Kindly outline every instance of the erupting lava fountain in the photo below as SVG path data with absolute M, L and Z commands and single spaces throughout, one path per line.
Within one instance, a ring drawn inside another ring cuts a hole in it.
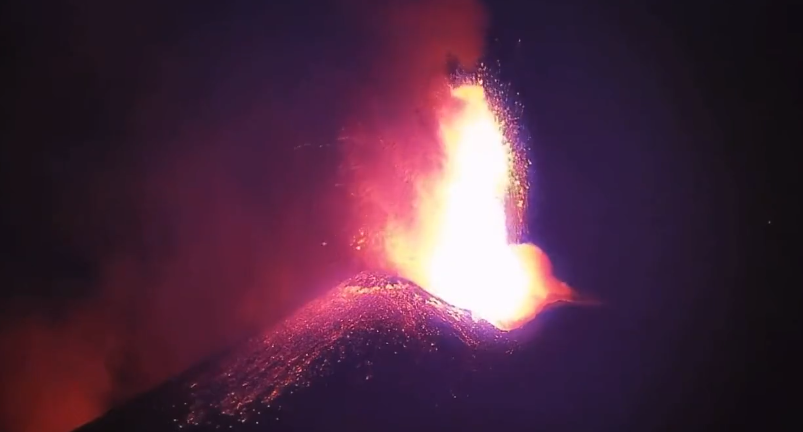
M 390 223 L 385 232 L 385 254 L 398 273 L 454 306 L 471 311 L 474 318 L 486 320 L 500 329 L 509 330 L 520 326 L 531 319 L 548 303 L 569 298 L 572 290 L 552 276 L 550 262 L 539 248 L 531 244 L 520 244 L 527 191 L 526 171 L 529 163 L 521 150 L 515 147 L 505 133 L 510 124 L 504 110 L 492 104 L 481 81 L 452 88 L 451 93 L 453 104 L 443 109 L 440 116 L 440 141 L 443 147 L 442 169 L 418 183 L 418 197 L 412 224 Z
M 192 425 L 203 430 L 255 428 L 268 423 L 280 428 L 283 405 L 302 407 L 317 396 L 326 401 L 325 406 L 355 415 L 340 415 L 339 419 L 366 418 L 365 412 L 388 408 L 394 399 L 379 398 L 411 386 L 429 390 L 415 392 L 418 399 L 430 398 L 426 407 L 449 407 L 457 398 L 456 388 L 484 407 L 483 397 L 495 397 L 490 388 L 505 389 L 505 382 L 480 371 L 493 369 L 500 357 L 513 353 L 517 337 L 506 331 L 521 326 L 552 301 L 571 299 L 571 290 L 552 276 L 548 258 L 533 244 L 520 244 L 527 193 L 526 171 L 528 163 L 524 153 L 505 132 L 510 123 L 488 97 L 481 82 L 452 88 L 451 103 L 440 114 L 441 164 L 434 174 L 415 173 L 416 201 L 403 210 L 407 212 L 378 229 L 384 262 L 401 277 L 371 271 L 357 275 L 305 306 L 276 327 L 172 382 L 152 396 L 161 408 L 151 411 L 134 404 L 86 426 L 85 432 L 163 430 Z M 324 418 L 324 425 L 312 425 L 318 417 L 305 415 L 290 421 L 303 430 L 332 430 L 331 419 Z M 340 392 L 351 395 L 345 399 L 327 392 L 330 387 Z M 309 402 L 317 412 L 322 405 Z

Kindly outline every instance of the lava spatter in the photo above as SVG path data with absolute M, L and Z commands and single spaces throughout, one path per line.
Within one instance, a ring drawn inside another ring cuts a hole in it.
M 222 414 L 243 422 L 269 408 L 282 395 L 310 385 L 315 379 L 331 373 L 342 364 L 353 364 L 355 358 L 377 351 L 385 350 L 397 353 L 401 350 L 414 351 L 418 356 L 437 353 L 443 340 L 458 340 L 471 351 L 493 348 L 497 352 L 504 351 L 512 342 L 508 334 L 483 320 L 476 320 L 470 312 L 450 305 L 406 280 L 373 273 L 362 273 L 346 281 L 324 296 L 315 300 L 263 336 L 255 338 L 189 383 L 191 402 L 185 425 L 210 424 L 209 416 Z
M 571 289 L 552 274 L 548 258 L 543 250 L 523 238 L 526 209 L 528 161 L 520 143 L 514 142 L 515 133 L 511 132 L 513 120 L 487 87 L 492 87 L 481 78 L 451 88 L 449 101 L 439 110 L 440 167 L 430 172 L 417 172 L 414 204 L 402 219 L 390 218 L 384 230 L 384 254 L 396 272 L 450 303 L 468 310 L 503 330 L 512 330 L 525 324 L 552 301 L 571 299 Z

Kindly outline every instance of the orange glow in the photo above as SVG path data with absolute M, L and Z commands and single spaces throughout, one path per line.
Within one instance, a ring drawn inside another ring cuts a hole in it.
M 469 310 L 477 318 L 485 319 L 499 328 L 508 330 L 518 327 L 532 318 L 547 302 L 568 295 L 568 288 L 552 277 L 549 261 L 539 248 L 530 244 L 515 244 L 519 218 L 524 211 L 526 186 L 521 180 L 526 167 L 505 137 L 505 122 L 495 114 L 481 83 L 453 87 L 451 94 L 455 106 L 445 110 L 440 117 L 440 141 L 443 148 L 443 162 L 440 171 L 418 183 L 413 225 L 389 224 L 385 236 L 385 253 L 398 272 L 437 296 L 458 307 Z M 509 211 L 508 201 L 511 197 L 515 200 L 516 211 Z

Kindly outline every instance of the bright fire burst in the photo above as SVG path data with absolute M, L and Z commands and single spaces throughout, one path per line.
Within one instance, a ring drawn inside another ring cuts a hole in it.
M 509 210 L 508 201 L 512 196 L 520 210 L 524 210 L 526 190 L 523 173 L 526 167 L 505 135 L 505 122 L 489 101 L 482 82 L 455 87 L 451 91 L 454 106 L 444 110 L 439 121 L 444 160 L 440 172 L 419 184 L 413 226 L 390 225 L 386 231 L 385 252 L 400 274 L 410 279 L 435 295 L 456 306 L 464 309 L 502 329 L 513 329 L 530 320 L 544 305 L 553 300 L 567 297 L 569 289 L 551 276 L 550 262 L 540 249 L 530 244 L 518 244 L 516 225 L 521 214 Z

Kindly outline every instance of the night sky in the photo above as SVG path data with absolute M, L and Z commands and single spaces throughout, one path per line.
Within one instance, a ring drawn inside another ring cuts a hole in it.
M 641 355 L 657 359 L 646 395 L 667 430 L 726 428 L 748 422 L 761 428 L 785 418 L 792 402 L 774 397 L 788 384 L 774 375 L 788 363 L 790 320 L 772 309 L 792 284 L 781 273 L 793 260 L 785 253 L 796 217 L 780 208 L 793 200 L 794 158 L 780 154 L 800 143 L 800 36 L 792 30 L 798 6 L 705 1 L 654 2 L 402 0 L 109 2 L 56 0 L 37 2 L 11 1 L 0 9 L 5 57 L 0 172 L 0 270 L 0 429 L 15 432 L 70 430 L 284 317 L 297 306 L 367 266 L 348 244 L 364 213 L 352 195 L 356 184 L 343 166 L 356 161 L 377 170 L 392 169 L 377 149 L 365 148 L 358 158 L 338 139 L 359 129 L 367 141 L 403 137 L 426 113 L 430 80 L 446 75 L 448 61 L 485 62 L 508 88 L 511 101 L 525 106 L 518 123 L 529 142 L 533 165 L 529 236 L 551 256 L 556 273 L 580 292 L 601 300 L 644 341 Z M 414 157 L 419 151 L 413 143 L 398 150 L 401 157 Z

